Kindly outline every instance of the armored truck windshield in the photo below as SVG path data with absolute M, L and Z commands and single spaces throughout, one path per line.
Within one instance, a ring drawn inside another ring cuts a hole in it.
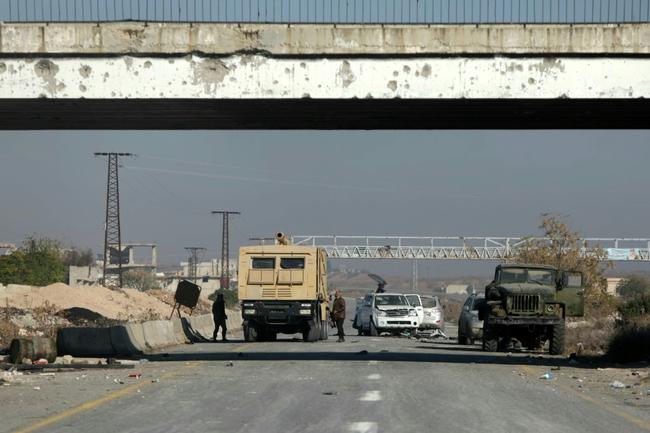
M 556 273 L 554 270 L 546 269 L 532 269 L 516 267 L 510 268 L 506 267 L 502 267 L 499 272 L 498 281 L 503 284 L 514 283 L 535 283 L 545 285 L 551 285 L 555 284 L 556 278 Z

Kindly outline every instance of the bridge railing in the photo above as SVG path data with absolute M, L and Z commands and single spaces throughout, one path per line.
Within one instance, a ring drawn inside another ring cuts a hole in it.
M 346 236 L 327 235 L 323 236 L 292 236 L 293 244 L 316 246 L 322 247 L 330 258 L 349 259 L 396 259 L 451 260 L 507 260 L 520 247 L 530 240 L 548 240 L 545 238 L 456 236 L 452 237 L 364 236 Z M 595 248 L 603 249 L 608 260 L 617 261 L 637 261 L 646 262 L 650 261 L 650 238 L 584 238 L 583 254 L 592 254 Z
M 587 23 L 631 23 L 650 22 L 650 0 L 0 0 L 0 20 L 7 22 L 103 22 L 126 21 L 161 22 L 255 23 L 375 24 L 497 24 L 520 23 L 570 24 Z

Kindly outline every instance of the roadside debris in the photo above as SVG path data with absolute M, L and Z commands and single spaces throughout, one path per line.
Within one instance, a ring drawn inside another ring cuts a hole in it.
M 233 367 L 234 365 L 235 364 L 231 361 L 228 362 L 224 365 L 227 367 Z
M 539 379 L 548 380 L 553 380 L 555 376 L 550 372 L 546 372 L 546 373 L 540 376 Z
M 334 391 L 325 391 L 327 392 L 323 392 L 322 395 L 330 396 L 334 396 L 338 395 L 338 392 Z
M 129 374 L 128 378 L 134 378 L 138 379 L 140 378 L 142 374 L 139 372 L 136 372 Z
M 626 385 L 623 383 L 617 380 L 616 380 L 612 382 L 608 385 L 612 388 L 618 389 L 622 389 L 626 388 Z

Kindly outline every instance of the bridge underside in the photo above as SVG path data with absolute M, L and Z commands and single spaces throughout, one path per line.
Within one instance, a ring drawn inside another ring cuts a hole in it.
M 187 99 L 0 99 L 0 128 L 7 130 L 72 129 L 488 129 L 647 128 L 650 117 L 650 99 L 391 99 Z

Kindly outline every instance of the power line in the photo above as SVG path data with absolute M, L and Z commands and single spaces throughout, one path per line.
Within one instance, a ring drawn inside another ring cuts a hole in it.
M 134 156 L 132 153 L 96 152 L 95 156 L 107 156 L 107 181 L 106 198 L 105 229 L 103 259 L 103 275 L 104 285 L 108 287 L 122 287 L 123 283 L 122 272 L 122 266 L 124 259 L 122 255 L 120 209 L 119 190 L 119 158 Z
M 212 214 L 218 214 L 222 215 L 222 235 L 221 268 L 221 273 L 220 284 L 221 288 L 230 288 L 230 280 L 229 257 L 229 219 L 230 215 L 241 215 L 241 212 L 235 211 L 212 211 Z

